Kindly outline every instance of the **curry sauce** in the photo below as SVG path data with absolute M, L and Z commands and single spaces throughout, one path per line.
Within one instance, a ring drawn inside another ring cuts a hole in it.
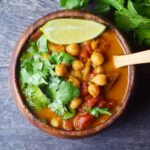
M 102 99 L 106 100 L 106 104 L 107 103 L 107 99 L 114 100 L 108 103 L 114 107 L 110 107 L 112 112 L 113 113 L 122 102 L 125 95 L 128 84 L 128 68 L 126 67 L 118 69 L 115 69 L 113 65 L 112 58 L 112 56 L 117 55 L 123 55 L 124 53 L 124 51 L 119 41 L 113 31 L 109 30 L 107 30 L 103 35 L 99 37 L 102 43 L 108 42 L 105 44 L 100 45 L 101 49 L 104 49 L 104 55 L 103 53 L 105 60 L 103 65 L 105 72 L 105 73 L 108 77 L 112 75 L 116 78 L 114 83 L 107 89 L 107 84 L 106 86 L 106 90 L 104 86 L 103 92 L 105 96 Z M 60 123 L 59 128 L 67 130 L 74 130 L 74 120 L 78 114 L 83 113 L 85 113 L 84 111 L 82 112 L 82 110 L 81 105 L 80 107 L 77 111 L 77 113 L 73 118 L 66 120 L 63 119 L 49 108 L 44 108 L 39 110 L 35 110 L 35 113 L 37 117 L 41 120 L 46 120 L 46 121 L 50 126 L 51 119 L 56 118 Z M 103 123 L 111 117 L 111 115 L 101 115 L 100 117 L 92 119 L 93 120 L 91 124 L 87 127 L 89 128 L 94 127 L 102 123 Z M 83 99 L 86 97 L 82 96 L 81 98 Z M 108 83 L 109 85 L 109 80 Z

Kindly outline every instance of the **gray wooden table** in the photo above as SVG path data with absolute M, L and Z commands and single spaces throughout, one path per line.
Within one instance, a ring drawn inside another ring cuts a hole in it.
M 54 0 L 0 0 L 0 150 L 80 150 L 146 150 L 150 150 L 150 83 L 150 66 L 148 65 L 139 66 L 137 69 L 137 87 L 135 92 L 135 96 L 132 104 L 124 116 L 123 116 L 116 122 L 110 127 L 101 133 L 89 138 L 72 140 L 64 139 L 59 139 L 48 135 L 44 133 L 38 129 L 32 126 L 22 115 L 16 106 L 14 102 L 9 88 L 8 77 L 9 63 L 9 59 L 17 41 L 22 32 L 32 23 L 42 16 L 50 12 L 55 11 L 60 9 L 58 3 L 58 1 Z

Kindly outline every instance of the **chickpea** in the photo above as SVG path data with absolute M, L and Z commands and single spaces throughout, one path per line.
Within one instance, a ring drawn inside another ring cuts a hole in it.
M 95 39 L 97 40 L 92 40 L 91 45 L 92 49 L 94 50 L 94 49 L 98 48 L 99 43 L 99 39 Z
M 82 79 L 82 75 L 81 71 L 73 71 L 75 70 L 71 71 L 71 75 L 73 75 L 78 78 L 81 79 Z
M 96 66 L 94 69 L 94 73 L 98 74 L 103 73 L 104 73 L 104 68 L 101 66 Z
M 66 51 L 73 56 L 77 56 L 79 54 L 80 50 L 80 48 L 78 44 L 71 44 L 66 47 Z
M 58 77 L 59 76 L 65 76 L 65 75 L 67 72 L 67 67 L 63 64 L 60 64 L 56 65 L 55 71 Z
M 94 51 L 91 56 L 91 60 L 93 64 L 97 66 L 103 64 L 104 60 L 104 59 L 101 53 Z
M 69 82 L 70 80 L 73 84 L 75 86 L 79 88 L 80 86 L 80 81 L 75 77 L 71 75 L 69 78 Z
M 98 85 L 101 86 L 103 86 L 107 84 L 107 78 L 105 74 L 99 74 L 95 76 L 92 80 L 92 82 L 93 82 Z
M 82 69 L 84 65 L 82 61 L 78 60 L 77 60 L 73 62 L 72 66 L 75 71 L 81 70 Z
M 54 117 L 51 121 L 51 125 L 54 127 L 58 128 L 60 125 L 59 119 L 55 118 Z
M 86 81 L 88 80 L 90 74 L 91 66 L 91 61 L 88 57 L 88 59 L 82 72 L 83 76 L 83 80 Z
M 100 87 L 97 85 L 93 83 L 90 83 L 88 87 L 88 91 L 95 99 L 100 93 Z
M 48 43 L 48 47 L 51 52 L 65 52 L 65 46 L 63 45 L 58 45 L 50 43 Z
M 70 104 L 70 108 L 73 109 L 77 109 L 80 105 L 82 101 L 82 99 L 80 98 L 75 98 L 77 99 L 72 100 Z

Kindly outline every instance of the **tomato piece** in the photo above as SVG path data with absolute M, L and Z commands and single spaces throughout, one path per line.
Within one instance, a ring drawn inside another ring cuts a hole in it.
M 107 104 L 107 108 L 111 109 L 115 107 L 117 105 L 117 101 L 115 100 L 111 100 L 113 99 L 109 100 L 108 100 Z
M 107 108 L 111 109 L 115 107 L 117 104 L 118 103 L 114 100 L 106 99 L 101 99 L 98 103 L 98 105 L 97 106 L 101 108 Z
M 69 131 L 73 130 L 73 124 L 71 120 L 67 120 L 63 121 L 63 127 L 64 129 Z
M 82 50 L 79 57 L 80 57 L 81 60 L 86 61 L 89 57 L 90 56 L 87 50 Z
M 91 46 L 91 41 L 87 41 L 83 43 L 83 48 L 88 51 L 89 54 L 92 54 L 93 50 Z
M 101 108 L 105 108 L 107 105 L 107 101 L 103 99 L 101 99 L 98 103 L 98 107 Z
M 91 108 L 95 106 L 99 100 L 99 98 L 93 98 L 92 96 L 88 96 L 90 97 L 86 98 L 86 106 L 89 108 Z
M 81 113 L 77 115 L 74 120 L 74 128 L 77 130 L 83 130 L 88 128 L 91 124 L 94 118 L 94 116 L 88 113 Z
M 60 53 L 61 52 L 65 52 L 65 46 L 61 45 L 54 44 L 50 43 L 48 43 L 48 47 L 51 52 L 56 52 Z
M 109 42 L 105 37 L 101 37 L 99 40 L 99 46 L 96 50 L 101 53 L 104 53 L 108 51 L 110 47 L 110 43 Z
M 38 30 L 31 36 L 30 41 L 32 42 L 33 41 L 37 41 L 35 40 L 39 39 L 42 34 L 43 33 L 39 30 Z
M 86 96 L 88 93 L 88 83 L 84 82 L 83 82 L 81 86 L 81 94 L 82 96 Z
M 82 104 L 78 109 L 79 112 L 82 113 L 86 112 L 85 108 L 85 104 Z

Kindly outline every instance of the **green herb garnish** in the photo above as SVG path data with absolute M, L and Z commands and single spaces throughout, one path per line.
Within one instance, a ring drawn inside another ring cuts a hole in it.
M 48 43 L 46 38 L 43 34 L 37 41 L 37 45 L 39 52 L 43 52 L 42 53 L 44 52 L 48 52 L 49 51 L 47 46 L 47 42 Z
M 33 42 L 29 43 L 29 46 L 26 52 L 21 56 L 20 61 L 20 78 L 21 88 L 27 99 L 29 105 L 35 108 L 35 109 L 39 109 L 48 107 L 49 108 L 56 113 L 66 119 L 72 118 L 75 114 L 75 111 L 69 109 L 68 106 L 72 99 L 73 99 L 79 96 L 80 92 L 80 90 L 76 87 L 69 81 L 63 78 L 57 77 L 55 71 L 55 67 L 56 65 L 61 63 L 68 64 L 72 64 L 73 61 L 76 60 L 74 57 L 64 52 L 59 53 L 55 53 L 55 52 L 51 55 L 49 54 L 47 39 L 43 36 L 41 36 L 38 40 Z M 44 55 L 46 55 L 46 60 L 44 56 Z
M 71 8 L 81 9 L 87 7 L 87 3 L 88 4 L 90 0 L 61 0 L 61 6 L 67 9 L 73 9 Z
M 44 91 L 46 95 L 52 99 L 53 99 L 53 103 L 52 103 L 48 106 L 50 107 L 52 111 L 56 112 L 57 114 L 61 116 L 65 119 L 68 118 L 66 119 L 72 118 L 75 114 L 75 112 L 68 109 L 67 105 L 71 102 L 71 100 L 78 97 L 80 93 L 80 90 L 74 86 L 71 82 L 67 81 L 67 80 L 56 77 L 55 78 L 51 78 L 49 83 L 47 87 L 45 87 L 43 91 Z
M 93 108 L 85 108 L 89 113 L 96 117 L 99 117 L 101 115 L 109 115 L 113 114 L 110 112 L 108 108 L 101 108 L 95 107 Z
M 54 51 L 50 57 L 50 61 L 53 63 L 58 64 L 72 64 L 72 62 L 76 60 L 76 58 L 67 53 L 63 52 L 59 53 L 55 52 Z
M 49 103 L 50 105 L 51 100 L 47 97 L 46 96 L 41 90 L 38 86 L 30 85 L 28 85 L 26 89 L 24 90 L 26 97 L 27 95 L 27 100 L 30 106 L 34 107 L 35 109 L 39 109 L 43 108 L 48 107 Z

